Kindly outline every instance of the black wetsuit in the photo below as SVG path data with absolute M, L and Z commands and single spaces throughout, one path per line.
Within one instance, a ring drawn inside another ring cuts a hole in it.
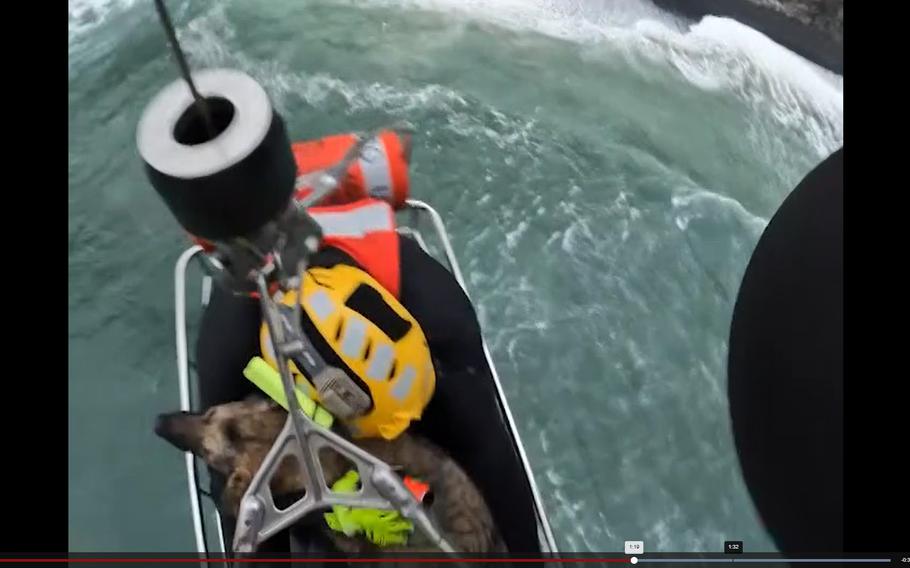
M 472 305 L 453 275 L 409 238 L 400 237 L 401 288 L 400 300 L 422 327 L 434 358 L 437 377 L 435 393 L 421 420 L 412 424 L 411 430 L 423 434 L 449 452 L 478 485 L 490 506 L 510 552 L 535 555 L 540 553 L 532 495 L 517 452 L 507 431 L 500 426 L 502 419 L 494 382 L 483 352 L 480 328 Z M 258 301 L 216 289 L 203 317 L 197 348 L 202 408 L 241 399 L 256 388 L 241 375 L 249 359 L 260 353 L 259 336 L 261 317 Z M 331 266 L 339 263 L 356 264 L 337 249 L 325 249 L 312 260 L 313 266 Z M 287 548 L 287 537 L 274 537 L 264 550 L 282 550 Z M 220 495 L 224 479 L 216 475 L 213 479 L 212 495 Z M 233 535 L 233 519 L 224 518 L 226 538 L 229 545 Z

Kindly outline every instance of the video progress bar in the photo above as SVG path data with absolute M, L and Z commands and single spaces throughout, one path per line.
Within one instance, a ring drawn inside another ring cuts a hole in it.
M 778 562 L 783 563 L 890 563 L 892 559 L 859 559 L 855 558 L 845 559 L 839 559 L 833 558 L 829 559 L 783 558 L 742 558 L 720 559 L 716 558 L 712 559 L 675 558 L 636 558 L 634 563 L 666 563 L 670 562 L 687 563 L 729 563 L 733 562 L 758 563 L 774 563 Z

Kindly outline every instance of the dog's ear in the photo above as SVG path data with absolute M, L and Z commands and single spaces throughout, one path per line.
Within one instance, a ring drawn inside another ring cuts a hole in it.
M 245 467 L 240 467 L 232 472 L 227 481 L 222 496 L 222 503 L 225 508 L 233 513 L 235 517 L 238 514 L 240 503 L 252 479 L 252 474 Z
M 244 399 L 245 402 L 260 402 L 266 405 L 269 410 L 279 407 L 278 403 L 273 399 L 262 394 L 258 392 L 253 392 L 246 396 Z

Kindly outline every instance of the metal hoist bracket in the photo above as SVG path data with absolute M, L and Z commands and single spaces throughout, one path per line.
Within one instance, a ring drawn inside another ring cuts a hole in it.
M 290 361 L 303 353 L 304 344 L 300 321 L 302 311 L 299 301 L 295 304 L 289 325 L 284 325 L 279 307 L 269 294 L 269 278 L 290 268 L 283 265 L 281 255 L 274 251 L 266 266 L 247 273 L 247 279 L 255 282 L 263 314 L 273 346 L 289 411 L 287 421 L 256 474 L 241 501 L 233 545 L 236 554 L 251 554 L 265 540 L 312 512 L 338 505 L 359 508 L 397 510 L 443 552 L 454 553 L 454 549 L 441 535 L 421 506 L 389 465 L 335 433 L 318 425 L 302 411 L 296 396 L 294 381 L 288 366 Z M 372 133 L 359 139 L 338 165 L 321 177 L 312 194 L 295 206 L 303 222 L 297 225 L 293 241 L 304 244 L 286 257 L 297 269 L 292 277 L 279 280 L 284 290 L 299 288 L 309 255 L 317 251 L 321 235 L 319 229 L 306 212 L 306 208 L 317 202 L 335 187 L 343 173 L 372 137 Z M 362 487 L 355 493 L 337 493 L 328 488 L 319 457 L 319 450 L 329 448 L 351 461 L 357 467 Z M 269 484 L 284 459 L 293 456 L 303 469 L 305 495 L 285 509 L 277 509 Z

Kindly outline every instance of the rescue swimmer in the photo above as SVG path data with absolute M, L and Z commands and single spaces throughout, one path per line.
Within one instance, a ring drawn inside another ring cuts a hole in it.
M 524 470 L 511 436 L 501 425 L 501 412 L 474 307 L 454 276 L 414 240 L 397 232 L 394 211 L 407 199 L 409 184 L 410 137 L 388 129 L 377 134 L 347 171 L 337 190 L 306 212 L 322 227 L 321 249 L 311 256 L 299 290 L 274 297 L 286 306 L 301 303 L 301 328 L 325 362 L 343 371 L 344 379 L 320 384 L 294 367 L 298 385 L 308 385 L 310 395 L 345 424 L 352 436 L 392 439 L 408 429 L 423 435 L 446 450 L 477 484 L 493 513 L 510 554 L 540 554 L 540 547 L 532 491 Z M 217 92 L 208 98 L 211 115 L 208 135 L 190 107 L 192 102 L 185 86 L 179 82 L 165 89 L 146 109 L 136 137 L 150 180 L 185 229 L 207 250 L 214 250 L 216 241 L 232 235 L 247 234 L 277 215 L 291 190 L 296 201 L 312 192 L 307 179 L 339 161 L 356 139 L 346 134 L 289 144 L 280 115 L 273 111 L 261 87 L 241 72 L 209 69 L 194 76 L 201 92 Z M 257 355 L 276 365 L 258 298 L 216 286 L 202 317 L 196 356 L 202 409 L 245 398 L 256 389 L 243 375 L 244 367 Z M 283 532 L 260 548 L 260 552 L 287 550 L 288 540 Z M 233 541 L 234 521 L 222 511 L 227 542 Z M 220 494 L 225 480 L 213 470 L 211 494 Z M 220 139 L 217 149 L 207 148 L 213 134 Z

